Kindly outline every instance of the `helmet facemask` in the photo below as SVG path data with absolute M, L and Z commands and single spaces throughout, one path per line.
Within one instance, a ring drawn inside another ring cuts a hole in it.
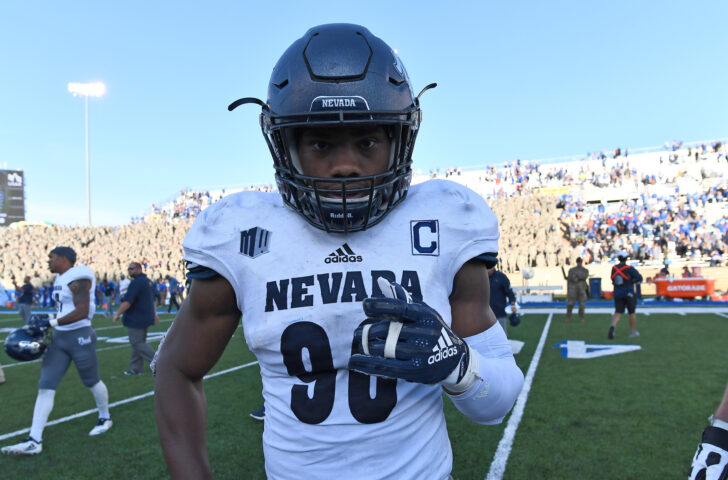
M 405 198 L 411 179 L 411 153 L 417 130 L 406 123 L 384 123 L 390 139 L 390 150 L 387 170 L 373 175 L 339 178 L 307 176 L 303 173 L 296 149 L 296 129 L 322 125 L 341 126 L 362 126 L 381 125 L 372 119 L 368 124 L 355 119 L 350 123 L 345 121 L 341 123 L 317 122 L 296 123 L 275 128 L 264 111 L 261 117 L 263 131 L 273 156 L 278 188 L 285 203 L 300 213 L 309 223 L 328 232 L 345 233 L 363 230 L 381 221 L 391 209 Z M 410 116 L 418 116 L 420 111 L 413 111 Z

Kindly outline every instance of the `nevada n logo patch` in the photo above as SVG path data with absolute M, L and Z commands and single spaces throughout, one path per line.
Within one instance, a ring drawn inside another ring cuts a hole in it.
M 241 231 L 240 242 L 240 253 L 251 258 L 255 258 L 265 253 L 269 253 L 269 244 L 271 236 L 271 232 L 260 227 L 254 227 L 245 231 Z

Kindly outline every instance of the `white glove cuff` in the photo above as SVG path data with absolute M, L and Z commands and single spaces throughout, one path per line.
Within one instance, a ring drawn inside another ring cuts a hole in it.
M 477 352 L 469 351 L 469 361 L 467 369 L 460 382 L 456 382 L 460 372 L 460 364 L 440 383 L 450 394 L 458 394 L 464 392 L 473 386 L 476 381 L 483 379 L 478 375 L 479 371 L 479 356 Z
M 52 328 L 58 326 L 58 321 L 56 317 L 55 316 L 51 316 L 50 320 L 49 318 L 49 322 Z
M 723 429 L 728 431 L 728 422 L 718 419 L 711 415 L 711 417 L 709 417 L 709 421 L 711 426 Z

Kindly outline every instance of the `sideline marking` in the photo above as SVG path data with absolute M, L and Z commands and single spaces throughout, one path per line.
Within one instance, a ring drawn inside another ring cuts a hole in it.
M 516 432 L 522 418 L 528 396 L 535 373 L 538 366 L 548 332 L 552 319 L 554 313 L 550 313 L 548 317 L 541 336 L 524 381 L 524 385 L 517 399 L 513 412 L 510 417 L 502 438 L 498 446 L 486 478 L 486 480 L 501 480 L 504 474 L 509 455 L 510 455 Z
M 98 411 L 94 408 L 48 422 L 46 427 L 63 423 L 79 418 L 90 415 Z M 203 380 L 209 379 L 255 365 L 259 362 L 255 361 L 203 376 Z M 109 409 L 149 397 L 154 395 L 154 390 L 143 394 L 127 398 L 110 404 Z M 0 441 L 17 436 L 25 434 L 30 432 L 30 428 L 26 428 L 18 431 L 0 435 Z
M 554 347 L 560 348 L 561 353 L 561 357 L 572 359 L 589 359 L 641 350 L 641 345 L 589 344 L 582 340 L 565 340 L 562 342 L 554 345 Z

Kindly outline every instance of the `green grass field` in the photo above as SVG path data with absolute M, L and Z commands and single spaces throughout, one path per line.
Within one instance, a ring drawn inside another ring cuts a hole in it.
M 565 323 L 563 314 L 553 315 L 506 465 L 504 479 L 572 479 L 685 478 L 707 416 L 715 410 L 726 385 L 728 316 L 712 313 L 639 315 L 640 338 L 628 339 L 627 318 L 622 318 L 614 344 L 641 345 L 639 351 L 588 359 L 564 358 L 554 345 L 566 340 L 582 340 L 589 344 L 605 344 L 610 314 L 588 314 L 585 323 Z M 45 428 L 43 453 L 35 457 L 0 457 L 1 479 L 85 479 L 108 478 L 151 479 L 168 477 L 157 437 L 153 409 L 153 380 L 151 374 L 129 378 L 121 373 L 128 367 L 130 346 L 108 340 L 126 335 L 125 329 L 98 315 L 94 322 L 99 337 L 98 352 L 102 378 L 109 388 L 114 428 L 99 437 L 87 436 L 97 417 L 91 395 L 72 366 L 58 389 L 51 421 L 91 411 Z M 216 479 L 265 479 L 261 442 L 263 423 L 252 420 L 247 413 L 259 406 L 261 385 L 257 364 L 235 369 L 255 360 L 238 332 L 212 373 L 222 372 L 204 382 L 208 401 L 208 448 Z M 484 427 L 470 423 L 446 400 L 446 413 L 454 454 L 454 479 L 481 479 L 487 476 L 510 416 L 499 426 Z M 30 426 L 40 368 L 40 362 L 17 363 L 2 352 L 0 358 L 8 381 L 0 389 L 0 445 L 20 442 L 28 433 L 12 434 Z M 509 337 L 526 343 L 516 358 L 525 375 L 528 371 L 550 315 L 528 312 L 519 327 L 509 329 Z M 0 340 L 4 340 L 9 330 L 22 324 L 18 315 L 0 315 Z M 169 328 L 171 316 L 161 315 L 161 323 L 149 331 L 160 332 Z

